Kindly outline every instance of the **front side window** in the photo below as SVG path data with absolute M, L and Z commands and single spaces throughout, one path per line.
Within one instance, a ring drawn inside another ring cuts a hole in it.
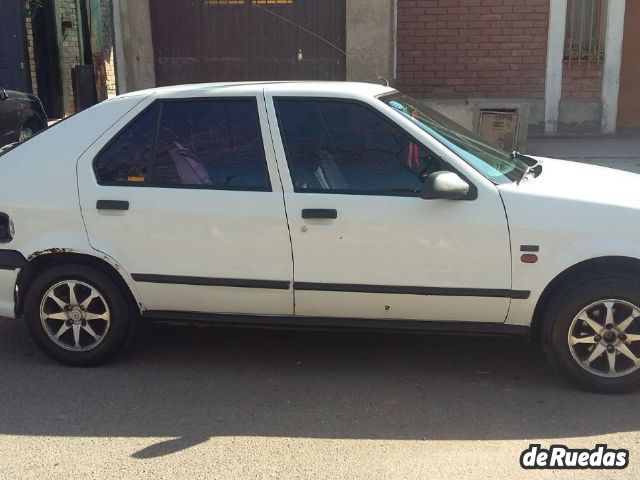
M 278 98 L 276 104 L 279 124 L 295 191 L 299 192 L 375 194 L 384 195 L 415 195 L 420 191 L 422 181 L 430 173 L 442 168 L 442 160 L 380 114 L 362 104 L 342 100 Z
M 160 102 L 139 117 L 121 132 L 109 146 L 103 150 L 96 160 L 96 172 L 101 183 L 112 184 L 144 184 L 157 187 L 228 189 L 266 191 L 271 191 L 261 134 L 256 101 L 248 99 L 215 99 L 168 101 Z

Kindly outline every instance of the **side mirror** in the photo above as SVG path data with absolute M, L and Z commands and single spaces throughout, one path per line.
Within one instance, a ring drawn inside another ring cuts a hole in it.
M 0 88 L 0 101 L 6 100 L 8 98 L 8 94 L 6 90 L 4 88 Z
M 421 192 L 421 198 L 426 199 L 437 199 L 462 200 L 468 197 L 470 189 L 470 185 L 457 174 L 449 171 L 439 171 L 428 175 L 424 181 Z

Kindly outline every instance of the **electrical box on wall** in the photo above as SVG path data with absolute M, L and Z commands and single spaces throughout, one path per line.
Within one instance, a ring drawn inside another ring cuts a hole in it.
M 480 111 L 479 128 L 480 135 L 490 144 L 505 151 L 510 152 L 518 149 L 519 115 L 517 109 L 484 109 Z

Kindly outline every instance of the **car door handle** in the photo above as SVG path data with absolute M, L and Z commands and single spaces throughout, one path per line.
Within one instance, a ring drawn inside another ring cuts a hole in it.
M 302 219 L 337 219 L 337 209 L 302 209 Z
M 129 201 L 109 200 L 98 200 L 96 206 L 97 210 L 120 210 L 124 211 L 129 210 Z

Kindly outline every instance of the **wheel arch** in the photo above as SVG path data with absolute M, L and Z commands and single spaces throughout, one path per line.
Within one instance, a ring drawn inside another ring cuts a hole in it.
M 565 284 L 578 279 L 598 275 L 605 271 L 630 273 L 636 275 L 640 278 L 640 259 L 624 256 L 605 256 L 589 259 L 575 264 L 561 272 L 549 282 L 538 299 L 534 312 L 531 326 L 532 338 L 537 338 L 540 333 L 540 328 L 543 323 L 546 309 L 554 293 Z
M 110 262 L 103 258 L 92 255 L 65 251 L 63 252 L 55 251 L 51 252 L 35 254 L 29 257 L 27 266 L 22 269 L 17 277 L 16 288 L 15 308 L 16 318 L 22 316 L 24 309 L 24 299 L 28 290 L 36 277 L 41 273 L 52 266 L 64 264 L 78 264 L 93 267 L 109 276 L 116 284 L 135 308 L 142 310 L 143 306 L 126 280 L 120 268 L 117 264 Z

